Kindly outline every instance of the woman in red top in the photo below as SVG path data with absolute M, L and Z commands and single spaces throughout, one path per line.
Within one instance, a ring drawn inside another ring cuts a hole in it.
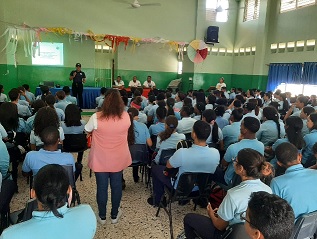
M 132 162 L 127 140 L 128 130 L 130 126 L 130 119 L 128 113 L 124 111 L 124 104 L 118 90 L 114 89 L 109 89 L 106 94 L 100 111 L 92 115 L 85 127 L 86 132 L 92 133 L 92 142 L 88 160 L 88 166 L 95 172 L 97 187 L 97 201 L 99 213 L 99 217 L 98 219 L 101 224 L 105 224 L 106 220 L 106 208 L 108 196 L 108 179 L 110 179 L 111 195 L 112 206 L 111 215 L 111 221 L 113 224 L 118 222 L 121 215 L 121 212 L 119 208 L 122 195 L 122 176 L 123 170 L 129 166 Z

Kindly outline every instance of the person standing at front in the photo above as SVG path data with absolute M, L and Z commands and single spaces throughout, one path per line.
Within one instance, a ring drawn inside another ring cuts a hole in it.
M 87 82 L 86 81 L 86 77 L 84 72 L 82 71 L 81 70 L 81 65 L 80 63 L 76 63 L 76 70 L 73 70 L 70 74 L 69 80 L 73 81 L 72 86 L 72 95 L 78 99 L 79 103 L 79 106 L 82 110 L 83 106 L 83 98 L 82 93 L 83 95 L 83 83 Z
M 128 131 L 131 123 L 128 113 L 124 111 L 124 104 L 121 98 L 119 91 L 115 89 L 109 89 L 105 95 L 104 102 L 101 108 L 101 112 L 94 113 L 85 126 L 85 130 L 90 133 L 92 133 L 92 143 L 88 159 L 88 165 L 95 173 L 97 188 L 97 201 L 99 213 L 98 222 L 103 225 L 106 223 L 106 210 L 108 195 L 108 181 L 110 178 L 111 196 L 112 207 L 111 212 L 111 223 L 113 224 L 117 223 L 122 213 L 120 209 L 120 205 L 122 194 L 122 174 L 124 169 L 131 165 L 132 161 L 127 141 Z

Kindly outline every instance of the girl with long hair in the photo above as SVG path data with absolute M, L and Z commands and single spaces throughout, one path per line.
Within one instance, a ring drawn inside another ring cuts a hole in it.
M 202 115 L 202 120 L 206 122 L 210 125 L 211 129 L 211 133 L 206 142 L 208 145 L 212 146 L 221 150 L 223 150 L 223 135 L 221 130 L 218 126 L 216 119 L 217 118 L 216 114 L 214 110 L 208 109 L 209 110 L 205 110 Z

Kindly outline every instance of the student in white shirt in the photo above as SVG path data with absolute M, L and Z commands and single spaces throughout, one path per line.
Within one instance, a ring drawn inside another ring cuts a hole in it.
M 0 102 L 6 102 L 7 100 L 7 96 L 3 93 L 4 91 L 3 85 L 0 85 Z

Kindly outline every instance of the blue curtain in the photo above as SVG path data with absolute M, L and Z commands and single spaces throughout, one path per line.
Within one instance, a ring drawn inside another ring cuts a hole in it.
M 302 80 L 302 84 L 307 84 L 316 85 L 317 83 L 317 62 L 305 62 L 304 64 Z
M 267 87 L 267 91 L 274 91 L 279 84 L 283 83 L 296 84 L 296 83 L 300 84 L 301 82 L 302 67 L 302 63 L 271 63 L 269 68 L 268 79 Z

